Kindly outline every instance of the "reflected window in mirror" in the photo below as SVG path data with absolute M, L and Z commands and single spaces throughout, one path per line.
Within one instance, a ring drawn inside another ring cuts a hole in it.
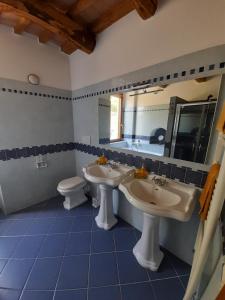
M 99 105 L 103 102 L 108 104 L 108 112 L 99 106 L 99 143 L 109 144 L 113 148 L 123 149 L 143 153 L 174 158 L 189 161 L 201 163 L 209 163 L 212 156 L 214 144 L 213 139 L 216 134 L 215 127 L 217 115 L 223 99 L 219 97 L 219 92 L 221 80 L 221 76 L 217 75 L 213 76 L 201 78 L 152 87 L 148 86 L 135 88 L 121 95 L 113 95 L 103 99 L 99 99 Z
M 121 133 L 122 129 L 122 103 L 123 95 L 121 94 L 117 94 L 119 95 L 114 95 L 110 96 L 110 142 L 113 142 L 120 141 L 122 137 Z

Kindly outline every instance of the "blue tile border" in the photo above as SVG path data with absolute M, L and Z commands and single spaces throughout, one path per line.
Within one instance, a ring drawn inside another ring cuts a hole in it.
M 90 93 L 83 94 L 76 96 L 72 97 L 72 101 L 82 100 L 101 95 L 103 95 L 115 93 L 119 91 L 122 92 L 125 90 L 131 89 L 139 86 L 148 85 L 151 87 L 155 86 L 157 82 L 165 82 L 172 79 L 179 79 L 179 78 L 183 80 L 186 77 L 194 75 L 197 76 L 203 76 L 203 73 L 217 70 L 220 71 L 225 68 L 225 63 L 223 60 L 223 62 L 202 66 L 197 66 L 188 70 L 184 70 L 171 73 L 173 74 L 160 75 L 157 77 L 152 78 L 148 78 L 142 81 L 138 82 L 134 82 L 123 85 L 124 86 L 111 87 L 107 89 L 95 91 L 95 92 L 91 91 Z M 76 94 L 76 91 L 72 92 Z M 105 105 L 100 105 L 103 106 Z
M 55 144 L 36 146 L 17 148 L 0 150 L 0 161 L 7 161 L 13 159 L 18 159 L 47 154 L 51 154 L 55 153 L 75 150 L 81 152 L 96 156 L 99 156 L 103 154 L 110 160 L 138 168 L 144 165 L 148 171 L 153 173 L 157 175 L 164 176 L 170 179 L 175 179 L 187 184 L 192 184 L 198 187 L 202 188 L 206 180 L 207 172 L 199 170 L 194 170 L 189 167 L 179 166 L 173 164 L 160 161 L 156 159 L 154 160 L 150 158 L 144 158 L 135 154 L 128 154 L 114 150 L 110 150 L 94 146 L 78 143 L 69 142 L 67 143 Z
M 42 97 L 48 99 L 64 100 L 68 100 L 71 101 L 72 99 L 72 97 L 68 97 L 60 95 L 52 94 L 44 92 L 36 91 L 31 91 L 13 88 L 0 87 L 0 92 L 7 93 L 11 93 L 21 95 L 21 94 L 31 96 Z
M 7 161 L 13 159 L 18 159 L 25 158 L 33 156 L 37 156 L 41 154 L 43 155 L 46 154 L 51 154 L 61 152 L 74 150 L 76 145 L 72 142 L 67 142 L 69 143 L 54 144 L 37 146 L 25 147 L 20 148 L 6 149 L 0 150 L 0 161 Z
M 191 169 L 190 167 L 178 166 L 174 164 L 163 162 L 158 160 L 154 160 L 150 158 L 144 158 L 135 154 L 134 155 L 116 151 L 117 150 L 110 150 L 94 146 L 87 145 L 79 143 L 74 143 L 74 147 L 76 151 L 82 152 L 96 156 L 104 154 L 108 159 L 125 164 L 130 166 L 141 167 L 142 163 L 149 172 L 152 172 L 157 175 L 162 175 L 170 179 L 175 179 L 181 182 L 188 184 L 192 184 L 199 188 L 203 188 L 206 178 L 207 172 L 199 170 L 196 171 Z

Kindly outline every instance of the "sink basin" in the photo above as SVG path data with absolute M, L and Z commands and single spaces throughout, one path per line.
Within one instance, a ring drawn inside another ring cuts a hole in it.
M 170 180 L 163 186 L 159 186 L 155 184 L 152 180 L 152 176 L 150 176 L 146 179 L 135 179 L 134 177 L 130 177 L 122 182 L 119 187 L 119 188 L 125 195 L 128 201 L 136 207 L 146 213 L 159 216 L 173 218 L 182 221 L 188 221 L 190 218 L 194 208 L 195 202 L 195 188 L 186 185 L 181 183 L 175 182 Z
M 153 180 L 153 176 L 150 176 L 146 179 L 137 179 L 131 174 L 120 183 L 119 188 L 125 195 L 128 201 L 134 206 L 143 212 L 143 225 L 142 236 L 133 249 L 133 253 L 140 265 L 153 271 L 157 271 L 164 256 L 159 247 L 159 225 L 160 217 L 167 217 L 182 221 L 188 221 L 192 214 L 195 203 L 195 195 L 196 189 L 187 185 L 170 180 L 167 180 L 165 184 L 161 185 L 157 184 L 155 180 Z M 159 183 L 165 181 L 161 180 L 158 180 Z
M 100 207 L 99 212 L 95 219 L 98 227 L 108 230 L 114 226 L 117 222 L 117 220 L 113 213 L 112 194 L 113 188 L 117 187 L 124 178 L 134 172 L 134 169 L 130 167 L 122 165 L 100 165 L 93 163 L 83 169 L 84 177 L 89 181 L 93 183 L 98 184 L 100 193 Z
M 95 164 L 91 164 L 85 168 L 83 168 L 84 175 L 87 180 L 93 183 L 99 184 L 103 184 L 114 187 L 119 185 L 119 184 L 123 178 L 131 172 L 133 171 L 133 168 L 121 165 L 117 165 L 112 168 L 110 165 L 98 165 L 94 163 Z

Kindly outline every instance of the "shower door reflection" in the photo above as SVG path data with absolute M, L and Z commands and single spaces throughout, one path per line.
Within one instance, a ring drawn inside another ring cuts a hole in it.
M 201 163 L 205 162 L 208 146 L 211 131 L 213 123 L 215 109 L 216 105 L 216 100 L 211 102 L 202 102 L 187 104 L 181 104 L 177 105 L 176 115 L 175 119 L 173 135 L 171 150 L 171 157 L 179 159 Z

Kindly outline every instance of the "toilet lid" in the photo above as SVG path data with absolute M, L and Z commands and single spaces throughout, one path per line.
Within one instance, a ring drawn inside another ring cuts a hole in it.
M 84 184 L 85 182 L 86 181 L 82 178 L 77 176 L 75 177 L 69 178 L 62 181 L 58 184 L 58 188 L 61 189 L 72 189 L 79 186 Z

